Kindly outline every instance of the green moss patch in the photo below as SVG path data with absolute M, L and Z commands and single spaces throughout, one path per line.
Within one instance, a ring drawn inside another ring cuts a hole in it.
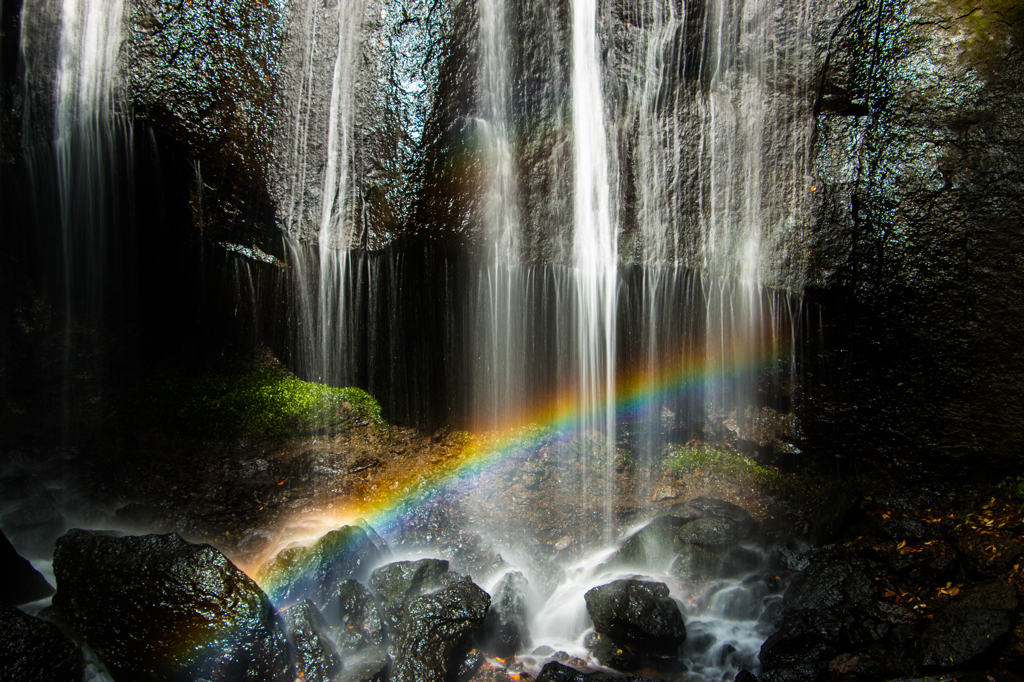
M 235 369 L 152 381 L 141 390 L 134 406 L 143 420 L 178 431 L 189 436 L 206 439 L 229 439 L 243 437 L 258 441 L 288 438 L 301 438 L 314 433 L 338 432 L 359 424 L 370 424 L 379 428 L 385 426 L 378 403 L 366 392 L 357 388 L 335 388 L 300 380 L 275 365 Z
M 786 489 L 790 482 L 787 477 L 775 469 L 758 464 L 748 457 L 729 451 L 708 446 L 676 446 L 668 448 L 662 463 L 672 474 L 680 476 L 699 475 L 739 480 L 754 479 L 764 487 L 770 489 Z

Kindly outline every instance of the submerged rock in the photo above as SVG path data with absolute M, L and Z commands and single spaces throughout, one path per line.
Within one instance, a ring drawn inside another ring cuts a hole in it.
M 683 616 L 676 602 L 669 597 L 669 589 L 665 584 L 628 579 L 617 581 L 591 589 L 585 595 L 588 611 L 599 634 L 608 636 L 612 641 L 621 646 L 637 647 L 643 651 L 660 655 L 674 655 L 686 639 L 686 632 Z
M 54 682 L 78 682 L 83 679 L 85 664 L 81 650 L 76 646 L 52 624 L 24 613 L 4 603 L 0 603 L 0 677 L 5 680 L 28 680 Z
M 54 570 L 59 588 L 52 601 L 63 620 L 99 654 L 116 678 L 148 681 L 203 678 L 212 682 L 251 680 L 290 682 L 296 678 L 289 659 L 287 639 L 268 598 L 253 581 L 211 546 L 190 544 L 175 534 L 131 537 L 114 537 L 75 529 L 58 539 L 54 555 Z

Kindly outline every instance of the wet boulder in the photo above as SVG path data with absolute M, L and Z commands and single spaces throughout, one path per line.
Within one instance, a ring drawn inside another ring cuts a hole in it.
M 781 607 L 773 607 L 771 621 L 778 624 L 778 629 L 767 638 L 761 649 L 762 679 L 778 682 L 792 680 L 815 680 L 825 674 L 828 662 L 841 653 L 881 638 L 888 632 L 888 627 L 872 609 L 877 596 L 875 587 L 863 570 L 840 557 L 816 556 L 805 571 L 795 578 L 785 594 Z
M 456 671 L 468 655 L 468 640 L 484 621 L 490 604 L 490 596 L 468 578 L 452 573 L 447 575 L 439 589 L 414 598 L 409 602 L 398 624 L 392 631 L 391 641 L 395 652 L 391 676 L 392 682 L 444 682 L 449 676 L 450 671 Z
M 663 566 L 669 562 L 675 552 L 675 534 L 684 524 L 693 519 L 672 515 L 665 515 L 655 519 L 628 538 L 624 544 L 600 567 L 610 569 L 630 566 L 645 568 L 653 566 Z
M 722 567 L 722 559 L 719 553 L 712 552 L 695 545 L 689 545 L 683 547 L 670 566 L 669 573 L 678 579 L 691 582 L 702 582 L 720 574 Z
M 235 680 L 290 681 L 296 677 L 289 659 L 287 638 L 269 600 L 255 583 L 212 546 L 187 543 L 176 534 L 118 537 L 74 529 L 62 536 L 56 544 L 53 567 L 59 588 L 52 601 L 59 615 L 104 661 L 117 679 L 148 681 L 203 678 L 211 682 Z
M 636 647 L 656 655 L 675 655 L 686 638 L 686 633 L 683 616 L 677 604 L 669 595 L 669 589 L 665 584 L 631 579 L 617 581 L 591 589 L 585 595 L 588 611 L 599 634 L 606 635 L 619 646 Z
M 717 498 L 701 496 L 673 506 L 669 510 L 671 514 L 684 518 L 694 519 L 703 518 L 719 518 L 728 520 L 740 526 L 748 527 L 752 531 L 758 525 L 748 511 L 736 504 Z
M 53 624 L 32 616 L 4 603 L 0 603 L 0 675 L 4 680 L 33 680 L 43 682 L 78 682 L 84 678 L 85 665 L 81 650 L 76 646 Z
M 385 640 L 385 628 L 377 605 L 371 593 L 365 586 L 354 580 L 344 580 L 338 587 L 338 598 L 325 613 L 330 620 L 338 625 L 335 640 L 343 653 L 357 651 L 369 646 L 381 646 Z
M 297 547 L 284 550 L 260 570 L 259 577 L 261 584 L 269 585 L 268 592 L 276 605 L 283 607 L 309 599 L 319 607 L 332 603 L 338 596 L 338 586 L 346 579 L 364 580 L 371 569 L 384 558 L 374 542 L 374 537 L 369 536 L 364 529 L 357 526 L 344 526 L 326 534 L 310 547 Z
M 966 572 L 975 579 L 987 579 L 994 578 L 1009 572 L 1024 552 L 1024 548 L 1013 539 L 999 535 L 983 535 L 976 533 L 965 532 L 955 534 L 951 539 L 954 547 Z
M 725 551 L 734 546 L 751 538 L 756 530 L 756 526 L 721 517 L 710 517 L 694 520 L 682 526 L 677 532 L 675 538 L 677 543 L 684 546 L 689 545 L 694 545 L 710 552 L 720 552 Z
M 32 566 L 30 562 L 18 554 L 16 550 L 4 534 L 0 530 L 0 602 L 13 605 L 23 604 L 46 598 L 54 593 L 54 589 L 36 569 Z
M 403 561 L 391 563 L 374 570 L 370 577 L 370 588 L 378 603 L 385 624 L 389 630 L 395 628 L 401 621 L 409 603 L 425 592 L 434 590 L 442 586 L 446 579 L 450 579 L 448 561 L 435 559 L 423 559 L 416 561 Z
M 1013 629 L 1021 603 L 1013 586 L 1003 581 L 995 581 L 975 586 L 966 591 L 958 600 L 946 606 L 932 621 L 921 636 L 921 665 L 927 668 L 947 669 L 956 667 L 982 656 L 1005 641 Z
M 295 654 L 296 672 L 305 682 L 331 682 L 342 669 L 342 662 L 334 647 L 329 633 L 331 629 L 317 609 L 309 600 L 284 609 L 284 618 Z
M 504 658 L 512 656 L 527 644 L 529 637 L 526 614 L 526 593 L 528 582 L 521 572 L 509 571 L 494 588 L 490 608 L 482 626 L 475 636 L 479 648 L 493 655 Z

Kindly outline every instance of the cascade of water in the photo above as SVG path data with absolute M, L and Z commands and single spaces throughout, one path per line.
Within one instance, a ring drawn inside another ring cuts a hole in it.
M 304 3 L 291 17 L 296 34 L 305 38 L 293 45 L 287 58 L 296 71 L 289 94 L 289 123 L 281 137 L 280 154 L 285 161 L 282 183 L 286 245 L 293 263 L 298 322 L 296 364 L 300 374 L 315 381 L 335 382 L 344 377 L 349 367 L 346 355 L 352 348 L 344 337 L 350 331 L 345 319 L 350 261 L 348 252 L 352 244 L 356 186 L 351 180 L 357 63 L 366 5 L 363 1 L 339 3 L 333 8 L 322 8 L 316 3 Z M 315 227 L 317 244 L 314 249 L 299 242 Z M 330 84 L 329 97 L 317 89 L 322 80 Z M 325 146 L 311 144 L 314 139 L 325 139 Z M 309 155 L 312 148 L 322 152 L 314 158 Z
M 114 207 L 109 179 L 114 170 L 115 138 L 114 99 L 118 76 L 118 55 L 122 39 L 123 3 L 82 0 L 65 0 L 63 8 L 56 78 L 56 105 L 54 113 L 54 137 L 60 210 L 61 246 L 65 270 L 65 301 L 81 298 L 87 319 L 94 321 L 102 317 L 102 278 L 106 270 Z M 69 304 L 68 315 L 73 313 Z
M 134 266 L 117 251 L 127 238 L 119 228 L 130 219 L 131 189 L 122 186 L 131 179 L 130 123 L 117 115 L 116 100 L 120 83 L 119 58 L 124 10 L 123 1 L 66 0 L 61 4 L 26 1 L 22 18 L 21 48 L 25 66 L 25 109 L 23 138 L 40 261 L 52 301 L 64 315 L 62 373 L 63 435 L 67 437 L 74 374 L 96 376 L 92 370 L 76 372 L 71 365 L 83 357 L 97 358 L 103 342 L 102 332 L 110 320 L 133 307 L 133 290 L 130 286 L 112 296 L 112 283 L 123 284 Z M 50 27 L 59 17 L 59 30 Z
M 520 236 L 518 194 L 513 162 L 513 151 L 509 121 L 511 102 L 511 61 L 506 0 L 483 0 L 479 3 L 481 115 L 479 126 L 482 139 L 484 167 L 482 207 L 482 229 L 488 244 L 489 256 L 473 288 L 478 293 L 470 305 L 478 319 L 476 326 L 480 353 L 471 358 L 473 383 L 475 421 L 483 425 L 517 420 L 522 414 L 527 400 L 526 353 L 525 290 L 528 274 L 520 261 Z
M 575 347 L 570 355 L 578 364 L 576 373 L 579 433 L 595 432 L 602 437 L 606 471 L 610 472 L 615 450 L 615 320 L 618 258 L 616 231 L 611 218 L 607 144 L 604 120 L 604 104 L 601 85 L 602 73 L 597 34 L 597 5 L 595 0 L 574 0 L 572 25 L 573 81 L 572 87 L 575 170 L 573 265 L 575 317 Z M 611 486 L 605 497 L 604 522 L 607 535 L 611 532 Z
M 808 178 L 812 95 L 806 90 L 810 24 L 807 0 L 791 0 L 781 3 L 760 0 L 714 0 L 705 4 L 649 3 L 645 28 L 645 48 L 637 53 L 635 93 L 627 106 L 637 122 L 636 171 L 638 233 L 636 257 L 650 268 L 690 268 L 702 271 L 704 337 L 700 344 L 709 370 L 702 390 L 705 413 L 690 429 L 698 433 L 704 426 L 742 417 L 753 405 L 759 378 L 754 361 L 780 349 L 792 353 L 791 335 L 778 333 L 797 323 L 779 303 L 786 295 L 769 292 L 767 286 L 800 293 L 805 268 L 799 255 L 800 227 L 806 223 L 811 184 Z M 657 373 L 657 363 L 673 350 L 655 331 L 665 321 L 652 315 L 646 322 L 649 345 L 647 372 Z M 655 300 L 664 296 L 657 288 L 677 278 L 665 275 L 646 289 Z

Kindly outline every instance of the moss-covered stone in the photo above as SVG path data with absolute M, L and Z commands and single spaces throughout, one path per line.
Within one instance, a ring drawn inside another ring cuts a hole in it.
M 141 410 L 142 417 L 194 437 L 209 439 L 245 437 L 254 440 L 300 437 L 318 431 L 341 431 L 360 423 L 381 427 L 385 426 L 379 404 L 360 388 L 336 388 L 300 380 L 277 366 L 260 366 L 152 381 L 141 390 L 135 407 Z

